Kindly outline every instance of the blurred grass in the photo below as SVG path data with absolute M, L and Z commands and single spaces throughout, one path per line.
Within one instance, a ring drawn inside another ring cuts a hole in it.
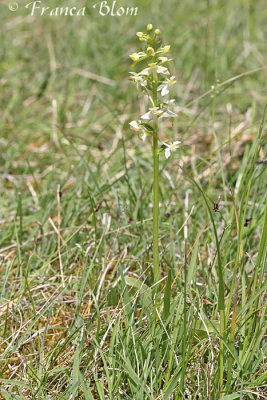
M 127 399 L 174 398 L 217 399 L 218 315 L 218 281 L 215 243 L 207 210 L 192 179 L 203 189 L 212 206 L 221 194 L 220 211 L 213 216 L 220 244 L 226 290 L 225 299 L 226 305 L 233 281 L 233 297 L 230 303 L 225 338 L 225 380 L 229 392 L 246 399 L 263 397 L 264 387 L 262 338 L 264 334 L 263 278 L 266 267 L 266 243 L 260 241 L 266 229 L 266 164 L 258 162 L 266 157 L 266 132 L 263 127 L 261 140 L 257 138 L 266 100 L 266 9 L 264 1 L 235 0 L 231 1 L 136 1 L 140 13 L 135 17 L 101 17 L 88 1 L 86 17 L 29 17 L 22 0 L 18 11 L 11 13 L 5 3 L 1 3 L 0 82 L 1 135 L 0 140 L 0 224 L 1 322 L 0 331 L 2 395 L 7 399 L 36 398 L 45 399 L 94 398 Z M 170 162 L 161 160 L 161 247 L 162 277 L 173 283 L 172 289 L 163 281 L 161 290 L 165 292 L 164 315 L 153 337 L 150 327 L 149 304 L 150 287 L 153 281 L 151 265 L 152 212 L 151 206 L 152 168 L 149 143 L 141 144 L 128 128 L 128 122 L 138 115 L 140 106 L 134 89 L 127 80 L 130 67 L 128 56 L 138 45 L 134 32 L 143 30 L 150 21 L 163 31 L 164 42 L 172 44 L 173 72 L 177 77 L 176 92 L 179 116 L 172 127 L 166 123 L 161 133 L 162 137 L 182 138 L 183 146 Z M 61 248 L 66 287 L 62 290 L 57 250 L 57 185 L 61 187 Z M 199 236 L 189 268 L 191 278 L 184 299 L 184 258 Z M 110 85 L 81 75 L 79 69 L 111 80 Z M 186 212 L 190 215 L 188 222 L 189 237 L 185 240 L 183 227 Z M 50 6 L 68 6 L 68 1 L 47 1 Z M 180 385 L 180 373 L 185 373 L 185 391 Z M 186 327 L 186 340 L 183 351 L 181 345 Z M 187 326 L 183 325 L 184 315 L 188 317 Z M 228 79 L 239 77 L 232 82 L 224 84 Z

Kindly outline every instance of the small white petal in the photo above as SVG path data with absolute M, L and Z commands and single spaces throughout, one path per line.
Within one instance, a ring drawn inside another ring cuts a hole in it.
M 163 66 L 159 66 L 161 65 L 157 66 L 157 72 L 161 74 L 169 75 L 170 74 L 167 68 Z
M 166 85 L 162 88 L 161 95 L 163 96 L 167 95 L 169 93 L 169 89 L 168 85 Z
M 139 126 L 137 122 L 138 121 L 131 121 L 129 124 L 132 129 L 138 131 L 140 130 Z
M 165 150 L 165 158 L 168 159 L 169 158 L 171 154 L 171 150 L 170 147 L 167 147 Z
M 176 117 L 177 115 L 177 114 L 173 112 L 169 109 L 167 109 L 166 112 L 169 117 Z
M 145 134 L 147 133 L 142 132 L 140 135 L 141 140 L 144 141 L 145 141 L 147 135 Z
M 160 115 L 159 119 L 166 118 L 170 117 L 169 116 L 166 111 L 162 111 L 164 112 Z
M 161 63 L 166 63 L 164 62 L 171 61 L 166 57 L 158 57 Z
M 152 113 L 150 111 L 146 113 L 142 116 L 141 115 L 141 119 L 147 120 L 151 120 L 153 117 Z
M 149 75 L 150 73 L 150 68 L 146 68 L 140 72 L 139 75 Z

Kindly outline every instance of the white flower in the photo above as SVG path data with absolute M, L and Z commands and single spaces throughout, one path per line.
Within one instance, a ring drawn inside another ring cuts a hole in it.
M 136 85 L 136 88 L 139 94 L 142 93 L 142 92 L 147 85 L 147 80 L 144 76 L 140 76 L 139 74 L 134 72 L 130 72 L 131 75 L 129 79 L 133 81 Z
M 171 76 L 171 78 L 169 79 L 167 78 L 163 83 L 158 86 L 157 90 L 161 92 L 161 96 L 164 96 L 168 94 L 170 90 L 170 87 L 174 85 L 176 82 L 175 76 Z
M 148 112 L 141 116 L 141 119 L 145 120 L 149 120 L 153 119 L 153 115 L 151 111 Z
M 139 122 L 132 120 L 129 124 L 132 130 L 133 130 L 139 134 L 140 139 L 144 141 L 146 139 L 147 131 L 143 125 L 142 126 L 141 121 L 137 121 Z
M 155 118 L 159 118 L 157 119 L 172 117 L 172 118 L 177 116 L 177 114 L 172 111 L 165 105 L 164 107 L 164 104 L 162 108 L 158 107 L 149 108 L 149 111 L 143 115 L 141 117 L 142 120 L 147 120 L 149 121 Z
M 174 61 L 172 60 L 174 59 L 170 58 L 164 56 L 160 56 L 158 57 L 159 63 L 159 65 L 163 65 L 163 66 L 167 65 L 170 61 Z M 157 53 L 159 53 L 158 51 Z
M 146 75 L 144 76 L 150 75 L 154 76 L 156 74 L 168 75 L 170 74 L 167 68 L 163 66 L 159 65 L 156 64 L 156 63 L 152 63 L 148 65 L 150 66 L 146 68 L 139 73 L 139 75 Z
M 174 151 L 178 148 L 181 143 L 181 141 L 174 141 L 173 143 L 169 144 L 164 142 L 163 144 L 164 144 L 166 148 L 165 149 L 165 158 L 168 159 L 173 151 Z
M 146 120 L 151 120 L 155 117 L 156 117 L 160 116 L 161 112 L 162 112 L 160 108 L 158 107 L 152 107 L 154 108 L 149 108 L 149 111 L 143 115 L 142 114 L 141 119 Z
M 167 57 L 158 57 L 159 60 L 161 64 L 164 64 L 170 61 Z
M 134 120 L 129 123 L 129 124 L 132 130 L 133 129 L 135 131 L 140 131 L 140 129 L 139 125 L 137 121 Z
M 140 133 L 139 136 L 142 141 L 145 141 L 147 135 L 144 131 Z
M 160 116 L 159 118 L 167 118 L 169 117 L 173 118 L 177 117 L 177 114 L 169 109 L 170 108 L 165 108 L 163 112 Z
M 172 99 L 165 101 L 162 106 L 163 113 L 162 114 L 160 118 L 165 118 L 170 117 L 172 118 L 177 117 L 177 114 L 170 109 L 170 105 L 171 106 L 175 103 L 175 99 Z
M 169 105 L 173 105 L 175 103 L 175 99 L 168 99 L 170 100 L 166 100 L 165 103 L 165 104 Z
M 147 85 L 147 81 L 145 77 L 141 76 L 137 73 L 133 72 L 130 72 L 131 75 L 129 79 L 133 81 L 136 84 L 137 88 L 137 89 L 141 89 L 142 87 L 146 87 Z

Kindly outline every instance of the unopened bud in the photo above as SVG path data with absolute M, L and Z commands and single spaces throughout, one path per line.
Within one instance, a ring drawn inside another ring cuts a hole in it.
M 152 47 L 148 47 L 147 50 L 147 55 L 150 56 L 154 55 L 155 53 L 154 49 Z
M 156 29 L 155 32 L 155 33 L 156 36 L 160 36 L 161 34 L 161 33 L 160 29 Z
M 147 27 L 147 32 L 151 32 L 153 29 L 153 25 L 152 24 L 148 24 Z
M 135 62 L 139 60 L 139 56 L 138 53 L 134 53 L 129 56 L 134 62 Z
M 167 46 L 164 46 L 163 50 L 165 54 L 169 53 L 170 49 L 171 46 L 169 45 L 165 45 Z

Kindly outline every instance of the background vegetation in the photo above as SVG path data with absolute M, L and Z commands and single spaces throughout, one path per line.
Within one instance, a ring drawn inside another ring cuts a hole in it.
M 267 207 L 266 202 L 266 138 L 264 109 L 266 101 L 266 8 L 263 0 L 152 1 L 136 0 L 131 5 L 140 7 L 137 17 L 101 17 L 90 1 L 86 2 L 87 17 L 30 17 L 21 0 L 18 11 L 10 12 L 6 3 L 0 3 L 1 32 L 0 51 L 1 112 L 0 161 L 0 225 L 0 392 L 3 399 L 219 399 L 265 399 L 264 344 L 264 272 L 266 268 Z M 147 107 L 136 95 L 135 89 L 127 79 L 130 66 L 128 55 L 136 50 L 139 44 L 135 32 L 144 30 L 148 22 L 162 30 L 164 42 L 172 44 L 173 73 L 177 78 L 176 92 L 179 116 L 172 127 L 169 123 L 161 125 L 161 138 L 183 141 L 182 147 L 169 160 L 161 159 L 160 199 L 161 205 L 160 242 L 162 307 L 156 311 L 157 325 L 153 324 L 152 281 L 152 162 L 150 142 L 139 142 L 127 124 Z M 222 264 L 225 289 L 224 386 L 219 395 L 219 366 L 218 263 Z M 68 6 L 72 1 L 50 1 L 45 4 Z M 220 197 L 219 212 L 211 211 Z

